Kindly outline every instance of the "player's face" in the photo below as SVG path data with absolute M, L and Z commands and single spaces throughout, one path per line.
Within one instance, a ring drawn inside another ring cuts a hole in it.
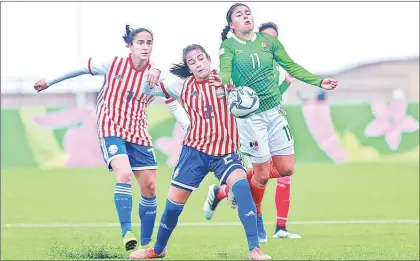
M 151 34 L 145 31 L 138 33 L 133 40 L 133 45 L 129 46 L 130 50 L 133 54 L 133 55 L 141 60 L 148 60 L 151 55 L 153 44 L 153 39 Z
M 234 9 L 232 13 L 231 18 L 232 21 L 230 25 L 231 29 L 234 29 L 236 32 L 247 33 L 251 32 L 254 28 L 254 20 L 251 11 L 248 7 L 244 6 L 239 6 Z
M 198 81 L 202 81 L 207 80 L 210 73 L 210 66 L 211 62 L 210 57 L 207 57 L 205 53 L 204 53 L 199 49 L 195 49 L 197 50 L 192 50 L 186 54 L 186 60 L 188 67 L 190 71 Z
M 267 28 L 262 31 L 260 32 L 268 34 L 276 38 L 278 37 L 278 33 L 272 28 Z

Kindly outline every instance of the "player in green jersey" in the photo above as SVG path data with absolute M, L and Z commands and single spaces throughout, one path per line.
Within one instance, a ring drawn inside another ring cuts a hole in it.
M 265 33 L 254 32 L 254 20 L 251 11 L 247 5 L 238 3 L 231 6 L 226 15 L 227 24 L 222 33 L 222 43 L 219 50 L 220 68 L 220 74 L 212 76 L 211 83 L 218 87 L 232 80 L 235 86 L 247 86 L 253 89 L 258 94 L 260 101 L 260 107 L 254 115 L 245 119 L 237 119 L 242 153 L 248 157 L 253 166 L 253 170 L 248 177 L 254 200 L 258 209 L 262 201 L 266 185 L 269 179 L 293 175 L 295 162 L 293 137 L 286 118 L 284 109 L 281 105 L 281 94 L 276 82 L 273 72 L 274 60 L 295 78 L 309 84 L 317 86 L 327 90 L 334 90 L 339 83 L 334 79 L 322 79 L 310 73 L 292 60 L 288 55 L 280 41 L 274 37 Z M 271 168 L 270 158 L 273 161 L 273 166 L 277 171 L 278 176 L 270 178 Z M 258 221 L 263 229 L 262 217 L 259 216 Z M 232 37 L 227 38 L 228 32 L 232 32 Z
M 276 82 L 276 85 L 278 85 L 281 95 L 283 95 L 289 87 L 294 78 L 290 74 L 286 72 L 284 81 L 280 81 L 280 73 L 281 67 L 275 60 L 273 63 L 274 68 L 273 69 L 274 74 L 274 78 Z M 278 27 L 275 23 L 271 22 L 267 22 L 262 24 L 259 26 L 259 32 L 268 34 L 276 38 L 278 38 Z

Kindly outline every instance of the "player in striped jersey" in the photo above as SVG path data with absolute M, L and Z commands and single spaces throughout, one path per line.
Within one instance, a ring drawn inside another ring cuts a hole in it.
M 130 52 L 129 57 L 115 57 L 108 61 L 102 62 L 93 58 L 89 59 L 85 67 L 70 72 L 51 80 L 42 80 L 36 83 L 34 87 L 38 92 L 46 89 L 52 85 L 67 79 L 85 74 L 98 75 L 104 75 L 104 82 L 97 99 L 97 129 L 103 155 L 109 170 L 114 171 L 116 178 L 116 186 L 114 192 L 114 200 L 121 227 L 124 247 L 127 251 L 132 250 L 137 246 L 137 240 L 132 231 L 131 221 L 132 201 L 132 175 L 134 174 L 141 191 L 141 195 L 139 203 L 139 217 L 141 221 L 141 227 L 140 246 L 146 246 L 150 243 L 156 217 L 157 202 L 155 189 L 157 164 L 152 144 L 152 139 L 148 131 L 148 124 L 146 114 L 146 109 L 155 97 L 141 92 L 140 87 L 141 80 L 145 79 L 154 85 L 159 78 L 160 71 L 154 68 L 150 60 L 153 44 L 153 35 L 150 30 L 143 28 L 133 30 L 127 24 L 126 33 L 123 37 Z M 173 114 L 185 129 L 189 126 L 189 119 L 178 102 L 173 99 L 165 99 Z
M 235 119 L 228 111 L 227 98 L 227 86 L 214 87 L 208 84 L 213 75 L 210 69 L 211 60 L 204 48 L 198 45 L 190 45 L 183 50 L 183 62 L 171 68 L 171 74 L 165 77 L 160 84 L 152 87 L 145 82 L 142 87 L 143 91 L 151 95 L 156 95 L 178 99 L 185 109 L 190 118 L 190 127 L 184 141 L 180 157 L 172 175 L 171 185 L 169 190 L 165 209 L 162 215 L 156 242 L 153 248 L 138 250 L 130 254 L 130 259 L 139 259 L 158 258 L 166 255 L 166 249 L 169 238 L 177 223 L 180 215 L 192 191 L 197 190 L 201 182 L 208 172 L 214 172 L 221 184 L 228 184 L 236 198 L 238 209 L 238 214 L 244 227 L 248 242 L 249 258 L 255 260 L 267 260 L 272 258 L 262 252 L 259 245 L 256 224 L 256 208 L 251 195 L 249 184 L 246 179 L 246 174 L 240 157 L 238 153 L 238 136 Z
M 287 231 L 286 226 L 289 214 L 291 187 L 291 177 L 289 176 L 277 178 L 277 183 L 275 195 L 276 214 L 276 229 L 273 235 L 273 238 L 289 238 L 294 239 L 301 238 L 301 236 Z M 228 201 L 232 208 L 236 208 L 235 200 L 229 192 L 229 187 L 225 185 L 219 186 L 214 184 L 210 186 L 208 195 L 205 201 L 205 204 L 209 204 L 213 206 L 213 208 L 204 213 L 207 219 L 211 219 L 218 204 L 223 198 L 228 197 Z M 281 94 L 283 95 L 290 85 L 294 78 L 290 74 L 286 72 L 284 81 L 280 81 L 280 66 L 274 61 L 274 76 Z M 260 218 L 260 222 L 258 222 L 258 232 L 260 243 L 264 243 L 267 242 L 267 237 L 261 212 L 261 208 L 262 202 L 257 208 L 257 214 Z M 260 25 L 259 32 L 266 33 L 274 37 L 278 38 L 278 28 L 276 24 L 272 22 L 267 22 Z M 270 160 L 271 167 L 270 168 L 270 177 L 279 177 L 278 171 Z M 247 160 L 248 168 L 248 173 L 247 177 L 249 181 L 253 175 L 252 165 L 249 160 Z
M 328 90 L 334 90 L 338 85 L 337 80 L 328 78 L 322 79 L 310 73 L 291 59 L 278 39 L 267 34 L 254 31 L 254 20 L 251 10 L 246 4 L 236 3 L 229 8 L 226 16 L 227 24 L 222 32 L 222 43 L 219 50 L 220 72 L 212 83 L 216 86 L 224 84 L 232 80 L 235 86 L 247 86 L 253 89 L 259 97 L 260 104 L 259 108 L 255 114 L 245 119 L 237 119 L 238 128 L 241 146 L 241 152 L 248 157 L 253 165 L 253 174 L 249 181 L 254 200 L 258 210 L 262 201 L 267 182 L 271 178 L 285 177 L 293 175 L 295 162 L 294 151 L 294 141 L 289 127 L 284 109 L 281 104 L 281 94 L 273 75 L 273 62 L 275 61 L 295 78 L 312 85 Z M 280 176 L 270 177 L 271 159 Z M 259 231 L 265 232 L 262 216 L 257 216 Z M 226 38 L 229 31 L 233 33 L 232 37 Z

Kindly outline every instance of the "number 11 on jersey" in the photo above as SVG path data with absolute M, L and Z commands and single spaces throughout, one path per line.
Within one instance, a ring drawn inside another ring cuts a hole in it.
M 253 68 L 254 70 L 256 67 L 255 60 L 257 61 L 258 68 L 262 67 L 261 66 L 260 61 L 258 54 L 259 53 L 253 53 L 255 54 L 250 54 L 251 60 L 252 60 Z M 255 58 L 254 57 L 255 55 Z

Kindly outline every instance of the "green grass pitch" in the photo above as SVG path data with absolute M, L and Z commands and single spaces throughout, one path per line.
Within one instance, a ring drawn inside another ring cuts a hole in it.
M 292 180 L 292 194 L 289 230 L 301 234 L 303 238 L 298 240 L 276 239 L 271 238 L 275 225 L 274 190 L 276 182 L 270 181 L 263 203 L 263 212 L 270 240 L 262 247 L 273 259 L 288 260 L 419 260 L 419 163 L 390 164 L 368 163 L 363 164 L 298 164 Z M 128 259 L 128 254 L 123 250 L 117 216 L 113 203 L 114 177 L 104 168 L 80 169 L 42 169 L 2 170 L 1 177 L 1 260 L 78 259 Z M 247 258 L 247 243 L 235 210 L 230 209 L 225 202 L 221 203 L 212 221 L 205 221 L 201 210 L 208 186 L 217 181 L 210 173 L 197 192 L 193 193 L 180 218 L 180 222 L 169 242 L 167 259 L 198 260 L 235 260 Z M 163 210 L 170 180 L 171 168 L 160 167 L 157 180 L 158 202 L 157 225 Z M 139 235 L 138 203 L 139 192 L 137 187 L 133 187 L 133 214 L 134 232 Z M 154 239 L 157 231 L 155 227 Z

